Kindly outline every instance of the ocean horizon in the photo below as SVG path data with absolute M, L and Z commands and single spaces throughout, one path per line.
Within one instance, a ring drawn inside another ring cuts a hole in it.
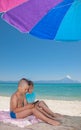
M 35 83 L 34 86 L 34 91 L 36 95 L 37 100 L 38 99 L 42 99 L 55 100 L 77 100 L 81 101 L 81 83 Z M 17 90 L 17 86 L 18 84 L 14 82 L 15 83 L 9 82 L 3 82 L 1 83 L 0 84 L 0 96 L 9 96 L 9 97 Z

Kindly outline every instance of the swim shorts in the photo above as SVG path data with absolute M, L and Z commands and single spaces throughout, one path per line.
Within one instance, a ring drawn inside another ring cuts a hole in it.
M 12 118 L 16 118 L 16 114 L 12 111 L 10 113 L 10 117 Z

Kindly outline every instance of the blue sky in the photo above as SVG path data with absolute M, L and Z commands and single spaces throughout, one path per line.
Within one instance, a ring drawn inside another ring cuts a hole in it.
M 0 80 L 18 80 L 23 77 L 25 77 L 32 80 L 54 80 L 63 78 L 67 75 L 71 76 L 73 80 L 74 79 L 81 81 L 81 42 L 57 42 L 49 40 L 45 40 L 39 39 L 28 34 L 24 34 L 20 32 L 11 26 L 9 25 L 0 18 Z

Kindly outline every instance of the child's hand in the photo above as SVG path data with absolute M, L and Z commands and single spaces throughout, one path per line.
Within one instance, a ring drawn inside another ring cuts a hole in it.
M 39 103 L 38 99 L 34 104 L 35 107 L 37 107 Z
M 33 104 L 27 104 L 26 106 L 27 110 L 28 108 L 32 108 L 36 106 Z

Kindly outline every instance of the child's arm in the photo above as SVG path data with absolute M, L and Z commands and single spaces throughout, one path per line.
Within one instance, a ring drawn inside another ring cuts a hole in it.
M 24 105 L 25 107 L 28 103 L 25 96 L 24 97 Z
M 10 104 L 10 110 L 16 113 L 22 111 L 23 111 L 30 108 L 30 109 L 34 107 L 34 104 L 28 104 L 22 107 L 18 107 L 18 100 L 15 94 L 14 96 L 12 96 Z
M 26 97 L 24 97 L 24 106 L 28 106 L 28 107 L 35 103 L 35 102 L 32 103 L 29 103 L 27 102 Z M 36 102 L 37 102 L 37 101 Z

